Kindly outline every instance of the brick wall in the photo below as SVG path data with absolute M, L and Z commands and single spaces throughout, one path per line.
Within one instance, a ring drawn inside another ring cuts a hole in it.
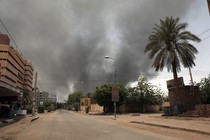
M 206 104 L 207 117 L 210 117 L 210 104 Z
M 210 104 L 202 104 L 200 105 L 196 105 L 195 108 L 196 113 L 197 111 L 198 116 L 205 117 L 210 117 Z
M 180 115 L 180 116 L 191 117 L 210 117 L 210 104 L 200 104 L 195 106 L 195 110 L 189 111 L 186 112 Z
M 175 86 L 174 88 L 167 89 L 169 90 L 169 101 L 171 106 L 173 107 L 177 107 L 177 113 L 182 113 L 190 110 L 194 110 L 196 105 L 201 103 L 200 96 L 199 87 L 197 86 L 179 86 L 176 90 Z
M 103 112 L 103 107 L 98 105 L 99 104 L 91 104 L 91 106 L 90 111 L 93 112 Z
M 9 45 L 10 45 L 10 38 L 5 34 L 0 34 L 0 44 Z
M 98 105 L 99 104 L 91 104 L 89 107 L 89 111 L 92 112 L 99 112 L 97 113 L 102 112 L 103 112 L 103 107 Z M 85 111 L 87 106 L 80 106 L 80 109 L 81 111 Z
M 160 106 L 158 105 L 145 105 L 143 109 L 142 106 L 141 106 L 137 104 L 124 104 L 120 106 L 117 106 L 117 112 L 122 113 L 132 113 L 147 112 L 159 112 L 160 108 Z

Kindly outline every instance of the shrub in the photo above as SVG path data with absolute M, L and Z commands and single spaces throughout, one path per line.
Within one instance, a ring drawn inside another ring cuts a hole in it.
M 44 113 L 44 107 L 42 105 L 38 107 L 38 113 Z

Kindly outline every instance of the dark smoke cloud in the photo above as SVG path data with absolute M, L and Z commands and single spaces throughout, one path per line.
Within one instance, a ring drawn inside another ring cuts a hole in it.
M 64 99 L 68 93 L 74 90 L 80 90 L 87 92 L 94 90 L 94 87 L 106 82 L 113 82 L 114 61 L 110 60 L 105 60 L 104 56 L 108 55 L 116 58 L 117 76 L 117 81 L 126 84 L 133 81 L 136 81 L 140 73 L 144 73 L 151 78 L 156 76 L 151 68 L 151 60 L 148 59 L 147 55 L 143 53 L 146 42 L 154 24 L 159 22 L 159 18 L 165 18 L 165 16 L 183 17 L 184 18 L 196 0 L 106 0 L 64 0 L 60 1 L 42 0 L 0 0 L 0 16 L 8 28 L 19 47 L 23 53 L 34 65 L 35 69 L 38 73 L 39 77 L 39 87 L 43 90 L 47 90 L 52 93 L 57 93 L 60 99 Z M 0 31 L 5 32 L 1 25 Z

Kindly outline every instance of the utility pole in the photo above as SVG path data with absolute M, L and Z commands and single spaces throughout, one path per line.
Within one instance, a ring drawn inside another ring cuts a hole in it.
M 114 58 L 109 56 L 105 56 L 106 59 L 110 59 L 114 60 L 114 81 L 115 85 L 112 89 L 112 100 L 114 103 L 114 116 L 116 119 L 116 102 L 119 101 L 119 89 L 117 89 L 116 84 L 116 78 L 117 74 L 116 67 L 116 61 L 118 61 Z
M 191 85 L 194 86 L 193 78 L 192 75 L 191 68 L 189 68 L 189 72 L 190 76 Z
M 37 71 L 35 74 L 35 78 L 34 89 L 33 102 L 32 115 L 35 116 L 35 107 L 36 95 L 37 81 Z
M 115 66 L 115 79 L 114 77 L 115 81 L 115 89 L 116 87 L 116 71 L 117 73 L 116 68 L 116 58 L 114 62 Z M 116 119 L 116 101 L 114 101 L 114 115 Z
M 192 75 L 191 68 L 189 66 L 189 71 L 190 77 L 191 85 L 194 86 L 194 83 Z M 200 36 L 209 31 L 210 29 L 210 28 L 206 30 L 199 34 L 198 36 Z M 210 0 L 207 0 L 207 2 L 209 10 L 209 15 L 210 13 Z

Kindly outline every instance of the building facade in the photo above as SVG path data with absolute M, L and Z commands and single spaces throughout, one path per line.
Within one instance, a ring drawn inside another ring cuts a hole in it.
M 32 91 L 33 77 L 33 72 L 34 70 L 32 64 L 25 59 L 19 51 L 10 46 L 10 40 L 8 36 L 3 34 L 0 34 L 0 80 L 1 82 L 10 86 L 21 91 L 23 90 L 27 90 L 30 92 Z
M 27 90 L 31 92 L 32 91 L 33 79 L 33 74 L 34 70 L 32 64 L 26 60 L 25 61 L 25 65 L 24 78 L 23 85 L 23 89 Z
M 57 96 L 56 95 L 52 95 L 47 92 L 43 91 L 41 92 L 38 90 L 36 94 L 36 106 L 43 105 L 45 103 L 56 103 L 57 101 Z
M 171 112 L 173 116 L 174 115 L 181 114 L 181 113 L 186 112 L 190 110 L 194 110 L 196 105 L 201 104 L 200 94 L 199 90 L 199 86 L 197 86 L 185 85 L 184 82 L 183 77 L 179 77 L 176 82 L 174 79 L 167 81 L 167 86 L 169 93 L 168 91 L 170 106 L 172 107 L 168 108 L 172 111 L 168 111 L 166 112 Z M 177 88 L 176 86 L 177 84 Z
M 48 102 L 48 98 L 49 94 L 48 92 L 42 92 L 38 91 L 37 93 L 36 91 L 36 106 L 42 105 L 44 103 Z
M 48 100 L 49 103 L 56 103 L 57 101 L 57 96 L 55 95 L 49 95 Z

